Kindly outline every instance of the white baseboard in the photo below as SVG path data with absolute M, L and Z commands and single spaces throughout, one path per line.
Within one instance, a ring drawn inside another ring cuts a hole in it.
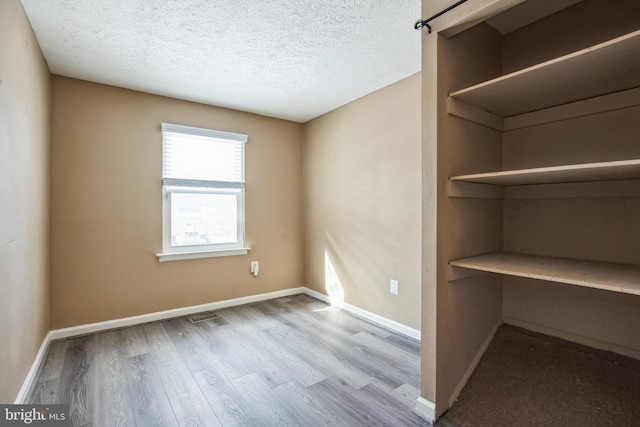
M 305 287 L 297 287 L 273 292 L 198 305 L 140 315 L 60 329 L 50 331 L 50 339 L 55 340 L 140 324 L 198 313 L 272 299 L 300 294 L 306 294 L 324 302 L 331 303 L 328 296 Z M 420 340 L 420 331 L 349 304 L 343 303 L 341 308 L 373 322 L 414 339 Z
M 427 400 L 420 396 L 416 402 L 416 407 L 414 412 L 421 418 L 425 420 L 432 425 L 433 425 L 436 419 L 436 408 L 434 403 L 428 400 Z
M 42 366 L 46 352 L 51 341 L 51 332 L 49 332 L 43 340 L 30 369 L 16 398 L 14 404 L 24 404 L 35 382 L 41 366 Z
M 555 337 L 597 349 L 613 352 L 618 354 L 640 360 L 640 351 L 635 349 L 583 336 L 562 330 L 510 317 L 504 317 L 504 323 L 546 335 Z
M 339 307 L 343 309 L 372 322 L 419 341 L 421 340 L 421 332 L 395 321 L 344 302 Z M 327 303 L 331 303 L 329 296 L 303 286 L 303 293 Z
M 124 318 L 82 325 L 60 329 L 52 330 L 50 339 L 54 340 L 87 334 L 162 320 L 189 315 L 201 312 L 214 310 L 282 297 L 304 293 L 304 287 L 297 287 L 283 290 L 215 302 L 146 314 Z
M 30 370 L 16 399 L 15 403 L 23 403 L 31 389 L 41 366 L 50 341 L 136 325 L 161 320 L 184 316 L 205 311 L 209 311 L 261 301 L 300 294 L 305 294 L 325 302 L 330 303 L 328 296 L 304 287 L 298 287 L 283 290 L 193 306 L 185 307 L 106 321 L 53 330 L 49 332 L 43 341 Z M 344 303 L 341 308 L 373 322 L 414 339 L 420 340 L 420 331 L 349 304 Z
M 454 390 L 447 403 L 450 409 L 473 373 L 481 359 L 494 337 L 496 333 L 498 328 L 502 324 L 502 320 L 494 326 L 479 349 L 460 381 Z

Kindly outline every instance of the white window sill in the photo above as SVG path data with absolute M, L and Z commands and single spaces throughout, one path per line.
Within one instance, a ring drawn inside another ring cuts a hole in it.
M 249 247 L 243 247 L 239 248 L 225 249 L 201 251 L 186 252 L 168 253 L 162 253 L 156 254 L 159 262 L 193 259 L 217 257 L 241 255 L 246 255 L 251 248 Z

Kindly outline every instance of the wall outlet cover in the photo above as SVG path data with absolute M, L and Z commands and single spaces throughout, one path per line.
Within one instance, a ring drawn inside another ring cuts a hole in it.
M 398 295 L 399 291 L 399 284 L 398 280 L 391 279 L 390 282 L 390 293 L 394 295 Z

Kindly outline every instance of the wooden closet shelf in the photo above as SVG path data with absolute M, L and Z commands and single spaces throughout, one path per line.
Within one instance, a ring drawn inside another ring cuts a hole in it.
M 526 169 L 496 172 L 465 175 L 451 177 L 451 181 L 459 181 L 486 184 L 506 186 L 580 182 L 640 179 L 640 159 L 629 160 L 582 164 Z
M 450 94 L 452 98 L 462 101 L 502 117 L 509 117 L 581 100 L 634 88 L 640 85 L 640 30 L 556 59 L 551 60 Z
M 640 266 L 597 262 L 507 253 L 494 253 L 452 261 L 449 265 L 475 270 L 555 282 L 630 294 L 640 295 Z

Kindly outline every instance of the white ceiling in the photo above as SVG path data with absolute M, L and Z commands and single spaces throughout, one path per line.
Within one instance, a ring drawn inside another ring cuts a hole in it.
M 421 14 L 421 0 L 21 0 L 52 73 L 126 88 L 271 116 L 300 122 L 304 122 L 415 73 L 420 70 L 420 33 L 412 27 Z

